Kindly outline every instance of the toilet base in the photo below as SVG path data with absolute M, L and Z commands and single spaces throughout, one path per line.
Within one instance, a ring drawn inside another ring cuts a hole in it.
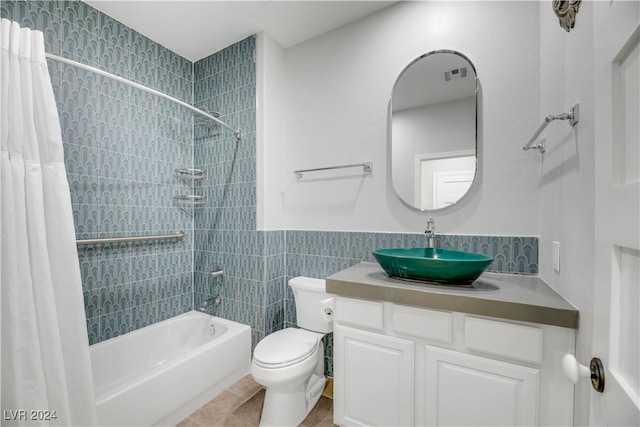
M 262 413 L 260 421 L 260 426 L 265 427 L 274 427 L 297 426 L 302 422 L 315 406 L 322 394 L 326 380 L 324 376 L 313 374 L 310 380 L 295 388 L 274 390 L 271 387 L 266 389 L 265 399 Z

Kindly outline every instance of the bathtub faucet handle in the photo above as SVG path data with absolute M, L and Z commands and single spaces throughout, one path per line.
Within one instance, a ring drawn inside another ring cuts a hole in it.
M 205 299 L 200 308 L 200 311 L 207 312 L 209 307 L 212 306 L 218 305 L 222 302 L 222 297 L 219 295 Z

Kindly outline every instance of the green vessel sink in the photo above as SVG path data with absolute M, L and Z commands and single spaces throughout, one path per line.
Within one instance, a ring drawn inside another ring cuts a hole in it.
M 386 273 L 393 277 L 404 279 L 460 285 L 466 285 L 478 278 L 493 261 L 493 257 L 481 254 L 436 248 L 388 248 L 374 250 L 373 255 Z

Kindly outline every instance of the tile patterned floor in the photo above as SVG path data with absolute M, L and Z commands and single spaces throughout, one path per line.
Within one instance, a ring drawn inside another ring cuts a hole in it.
M 211 427 L 216 426 L 225 427 L 229 426 L 246 427 L 258 426 L 265 393 L 265 389 L 254 381 L 250 374 L 225 390 L 208 403 L 180 423 L 177 427 Z M 329 377 L 323 394 L 316 406 L 302 423 L 300 427 L 333 427 L 333 380 Z

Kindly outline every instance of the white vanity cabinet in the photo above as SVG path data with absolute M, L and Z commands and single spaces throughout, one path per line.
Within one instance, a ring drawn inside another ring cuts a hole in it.
M 575 349 L 575 329 L 500 319 L 491 317 L 402 305 L 394 303 L 337 296 L 336 301 L 334 327 L 334 422 L 340 425 L 394 426 L 415 425 L 510 425 L 573 425 L 573 386 L 562 378 L 561 363 L 562 355 Z

